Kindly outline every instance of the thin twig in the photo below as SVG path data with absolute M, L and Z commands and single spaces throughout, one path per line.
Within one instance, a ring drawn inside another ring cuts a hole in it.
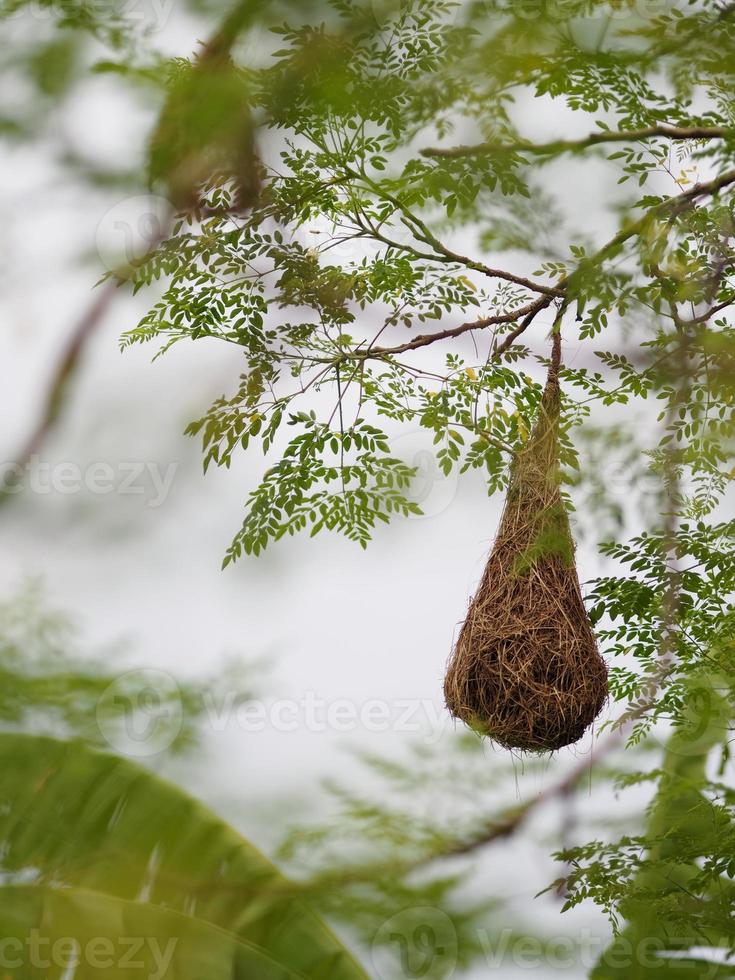
M 716 126 L 695 125 L 686 127 L 659 125 L 637 129 L 617 132 L 605 131 L 596 132 L 578 140 L 557 140 L 539 144 L 528 140 L 521 140 L 505 143 L 486 141 L 472 145 L 463 145 L 447 148 L 427 148 L 421 151 L 423 157 L 453 159 L 473 156 L 524 153 L 546 156 L 568 152 L 576 152 L 602 144 L 628 142 L 637 142 L 657 137 L 677 141 L 704 139 L 735 139 L 735 130 Z
M 396 347 L 373 348 L 371 353 L 356 351 L 345 353 L 345 359 L 372 357 L 385 357 L 426 346 L 441 340 L 457 337 L 467 332 L 498 324 L 514 322 L 520 317 L 525 317 L 494 351 L 494 357 L 500 357 L 530 325 L 537 314 L 550 305 L 556 296 L 566 295 L 574 273 L 560 280 L 554 295 L 543 295 L 526 306 L 509 313 L 495 315 L 468 322 L 433 334 L 419 335 L 412 340 Z M 640 218 L 621 230 L 593 255 L 586 260 L 588 264 L 598 263 L 614 255 L 631 239 L 644 232 L 654 219 L 668 211 L 677 214 L 700 196 L 713 195 L 735 183 L 735 170 L 730 170 L 709 181 L 700 182 L 678 195 L 667 198 L 651 208 Z
M 99 325 L 110 306 L 119 282 L 110 278 L 97 292 L 92 303 L 85 312 L 72 332 L 53 373 L 46 391 L 43 409 L 36 426 L 18 454 L 9 474 L 0 490 L 0 502 L 6 498 L 7 493 L 17 485 L 23 472 L 30 463 L 57 422 L 65 403 L 71 380 L 79 365 L 86 343 Z

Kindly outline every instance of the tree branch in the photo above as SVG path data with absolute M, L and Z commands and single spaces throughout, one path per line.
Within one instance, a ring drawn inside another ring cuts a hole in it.
M 457 337 L 465 333 L 495 325 L 515 322 L 520 316 L 525 318 L 511 336 L 515 339 L 528 325 L 536 314 L 551 304 L 553 298 L 544 296 L 527 305 L 506 313 L 493 315 L 430 334 L 422 334 L 403 344 L 392 347 L 373 347 L 362 351 L 358 349 L 345 353 L 342 359 L 347 360 L 375 358 L 381 358 L 424 347 L 441 340 Z M 511 344 L 504 344 L 500 353 Z
M 16 458 L 13 468 L 13 475 L 9 475 L 0 491 L 0 504 L 8 492 L 18 483 L 24 469 L 28 466 L 59 418 L 67 397 L 69 386 L 79 364 L 86 342 L 101 322 L 111 303 L 119 282 L 111 278 L 98 291 L 92 303 L 82 316 L 72 333 L 54 371 L 46 391 L 43 409 L 39 421 Z
M 735 130 L 716 126 L 697 126 L 683 127 L 658 125 L 649 127 L 618 132 L 604 131 L 596 132 L 579 140 L 557 140 L 544 143 L 536 143 L 526 140 L 520 140 L 508 143 L 496 143 L 488 141 L 473 145 L 462 145 L 450 148 L 426 148 L 420 152 L 424 157 L 453 159 L 481 155 L 528 153 L 543 156 L 560 154 L 566 152 L 579 152 L 591 147 L 603 144 L 641 141 L 654 138 L 664 138 L 673 141 L 682 141 L 700 139 L 735 139 Z
M 455 338 L 465 333 L 495 325 L 515 322 L 522 316 L 521 321 L 493 351 L 493 358 L 500 357 L 530 325 L 539 312 L 549 307 L 556 297 L 567 297 L 569 284 L 573 279 L 573 273 L 560 280 L 552 295 L 545 294 L 524 307 L 502 314 L 493 315 L 430 334 L 422 334 L 403 344 L 392 347 L 372 347 L 362 351 L 358 349 L 345 353 L 334 363 L 340 363 L 344 360 L 363 360 L 374 357 L 382 358 L 427 346 L 442 340 Z M 700 182 L 678 195 L 667 198 L 651 208 L 639 219 L 622 229 L 593 255 L 585 260 L 590 264 L 601 261 L 614 254 L 630 239 L 641 233 L 652 219 L 670 209 L 677 212 L 699 197 L 716 194 L 724 188 L 735 184 L 735 170 L 730 170 L 709 181 Z
M 508 334 L 500 344 L 496 344 L 492 355 L 493 359 L 498 359 L 512 346 L 515 341 L 531 324 L 538 313 L 549 306 L 551 301 L 542 304 L 538 304 L 538 308 L 531 311 L 527 315 L 515 329 Z
M 390 240 L 372 227 L 369 230 L 376 238 L 395 248 L 401 249 L 422 258 L 434 261 L 444 260 L 459 264 L 490 277 L 507 281 L 544 295 L 555 296 L 563 295 L 557 288 L 543 285 L 501 269 L 491 267 L 451 250 L 434 235 L 424 221 L 407 208 L 399 198 L 387 191 L 379 184 L 364 175 L 350 170 L 349 175 L 355 179 L 365 181 L 373 193 L 392 204 L 404 217 L 404 223 L 418 240 L 434 249 L 435 254 L 423 253 L 409 245 Z M 361 219 L 357 216 L 358 224 Z
M 321 891 L 387 878 L 394 880 L 436 862 L 466 855 L 509 837 L 519 831 L 533 812 L 553 800 L 567 796 L 573 792 L 582 779 L 589 777 L 593 769 L 613 751 L 622 745 L 632 727 L 655 703 L 660 686 L 671 671 L 671 663 L 665 655 L 660 659 L 657 671 L 648 678 L 644 695 L 617 719 L 613 728 L 590 755 L 580 758 L 568 772 L 525 803 L 511 808 L 494 818 L 470 836 L 437 846 L 436 850 L 402 861 L 398 860 L 369 862 L 339 871 L 328 871 L 307 881 L 288 883 L 286 891 L 311 894 Z

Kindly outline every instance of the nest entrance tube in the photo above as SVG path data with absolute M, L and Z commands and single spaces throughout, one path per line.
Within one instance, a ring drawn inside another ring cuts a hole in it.
M 557 328 L 549 374 L 535 428 L 513 462 L 506 502 L 492 551 L 450 659 L 444 685 L 445 701 L 450 712 L 475 730 L 507 748 L 541 752 L 555 750 L 579 740 L 607 700 L 607 669 L 601 657 L 584 605 L 574 559 L 574 545 L 560 487 L 558 440 L 560 404 L 559 380 L 560 338 Z

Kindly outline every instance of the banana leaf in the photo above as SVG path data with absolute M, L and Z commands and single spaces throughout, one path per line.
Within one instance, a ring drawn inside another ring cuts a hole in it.
M 0 882 L 0 922 L 5 937 L 25 939 L 34 928 L 50 939 L 92 935 L 113 939 L 122 935 L 158 937 L 183 936 L 173 975 L 188 980 L 246 977 L 268 980 L 272 977 L 305 977 L 314 980 L 365 980 L 366 974 L 311 907 L 260 852 L 212 812 L 168 782 L 122 758 L 97 751 L 80 742 L 4 732 L 0 737 Z M 76 972 L 39 974 L 81 980 L 82 963 Z M 98 971 L 94 976 L 116 977 L 115 972 Z M 0 976 L 9 970 L 0 957 Z M 192 949 L 201 937 L 201 952 Z

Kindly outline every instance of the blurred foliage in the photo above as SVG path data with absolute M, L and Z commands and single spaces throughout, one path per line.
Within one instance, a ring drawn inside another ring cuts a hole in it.
M 591 975 L 596 980 L 619 977 L 646 978 L 652 973 L 695 978 L 733 976 L 735 968 L 728 960 L 735 954 L 735 928 L 731 914 L 735 893 L 735 857 L 731 849 L 735 833 L 735 792 L 719 779 L 713 779 L 708 763 L 714 749 L 720 756 L 720 777 L 729 756 L 729 736 L 734 713 L 730 678 L 704 673 L 689 679 L 681 726 L 669 739 L 660 770 L 628 775 L 624 781 L 629 786 L 640 780 L 657 783 L 656 797 L 651 804 L 645 833 L 639 837 L 624 837 L 610 845 L 594 842 L 559 855 L 574 869 L 567 879 L 568 908 L 589 897 L 610 911 L 617 934 Z M 714 949 L 715 957 L 696 956 Z M 626 928 L 619 930 L 620 918 L 627 920 Z
M 4 976 L 58 978 L 75 978 L 139 976 L 188 978 L 250 976 L 277 979 L 306 976 L 332 980 L 366 976 L 306 903 L 254 847 L 184 793 L 136 764 L 98 749 L 127 747 L 143 761 L 194 747 L 207 703 L 235 686 L 233 669 L 219 673 L 218 683 L 183 684 L 160 672 L 140 669 L 115 674 L 108 664 L 121 664 L 120 650 L 102 660 L 69 653 L 78 640 L 68 619 L 47 609 L 39 587 L 32 587 L 0 606 L 0 768 L 3 777 L 0 792 L 0 932 L 3 938 L 0 963 Z M 135 711 L 148 715 L 136 741 L 123 738 Z
M 81 742 L 64 742 L 38 736 L 3 734 L 0 739 L 3 778 L 0 835 L 3 841 L 0 919 L 4 939 L 4 964 L 11 976 L 56 978 L 100 976 L 99 959 L 107 960 L 104 976 L 256 977 L 272 980 L 310 976 L 331 980 L 366 976 L 302 899 L 276 893 L 289 890 L 273 866 L 241 837 L 182 792 L 125 760 L 85 748 Z M 15 940 L 13 964 L 8 962 L 8 937 Z
M 302 886 L 324 912 L 351 925 L 373 953 L 373 962 L 390 963 L 405 954 L 418 976 L 443 978 L 483 960 L 494 950 L 502 958 L 517 944 L 532 938 L 538 940 L 538 966 L 543 961 L 544 937 L 536 935 L 534 922 L 513 907 L 514 894 L 507 892 L 507 881 L 484 880 L 481 888 L 468 887 L 476 858 L 474 845 L 496 821 L 514 818 L 518 811 L 512 770 L 508 766 L 490 764 L 481 741 L 474 735 L 466 734 L 434 744 L 418 739 L 408 746 L 400 758 L 358 753 L 354 769 L 362 786 L 360 790 L 329 781 L 325 787 L 333 800 L 333 815 L 327 823 L 292 827 L 278 855 L 307 876 Z M 528 764 L 529 776 L 544 765 L 532 760 Z M 462 786 L 462 797 L 456 797 L 456 786 Z M 422 923 L 429 929 L 428 936 L 419 928 Z
M 633 807 L 605 804 L 597 816 L 562 810 L 544 825 L 543 840 L 524 843 L 536 849 L 566 841 L 553 855 L 565 870 L 542 894 L 562 903 L 562 912 L 592 899 L 610 918 L 614 939 L 604 951 L 583 932 L 542 929 L 516 900 L 516 884 L 506 869 L 495 874 L 492 863 L 480 863 L 487 849 L 521 834 L 536 801 L 517 801 L 517 774 L 511 766 L 491 763 L 481 740 L 472 735 L 415 744 L 402 759 L 365 755 L 358 760 L 361 790 L 328 783 L 336 804 L 329 822 L 292 828 L 279 854 L 307 874 L 303 886 L 323 911 L 356 927 L 380 964 L 383 951 L 398 959 L 404 951 L 423 976 L 445 978 L 455 969 L 480 964 L 495 968 L 561 969 L 589 962 L 593 978 L 721 977 L 734 975 L 735 931 L 731 914 L 735 873 L 735 796 L 731 787 L 730 743 L 733 718 L 732 678 L 703 670 L 685 680 L 685 698 L 678 729 L 658 728 L 653 735 L 576 776 L 599 798 L 656 788 L 645 815 Z M 530 781 L 546 763 L 524 758 L 523 778 Z M 569 846 L 569 832 L 579 839 L 596 827 L 599 837 L 584 845 Z M 577 785 L 572 782 L 559 792 L 568 802 Z M 429 934 L 416 927 L 422 921 Z
M 82 653 L 79 629 L 68 616 L 50 608 L 41 583 L 30 583 L 0 605 L 0 728 L 10 732 L 43 733 L 60 738 L 76 738 L 96 747 L 121 746 L 127 742 L 126 732 L 135 712 L 139 714 L 140 735 L 154 740 L 161 750 L 176 753 L 190 751 L 199 741 L 207 700 L 215 700 L 234 688 L 244 697 L 250 696 L 250 683 L 237 663 L 223 663 L 216 673 L 197 682 L 186 682 L 161 671 L 139 668 L 119 643 L 102 654 Z

